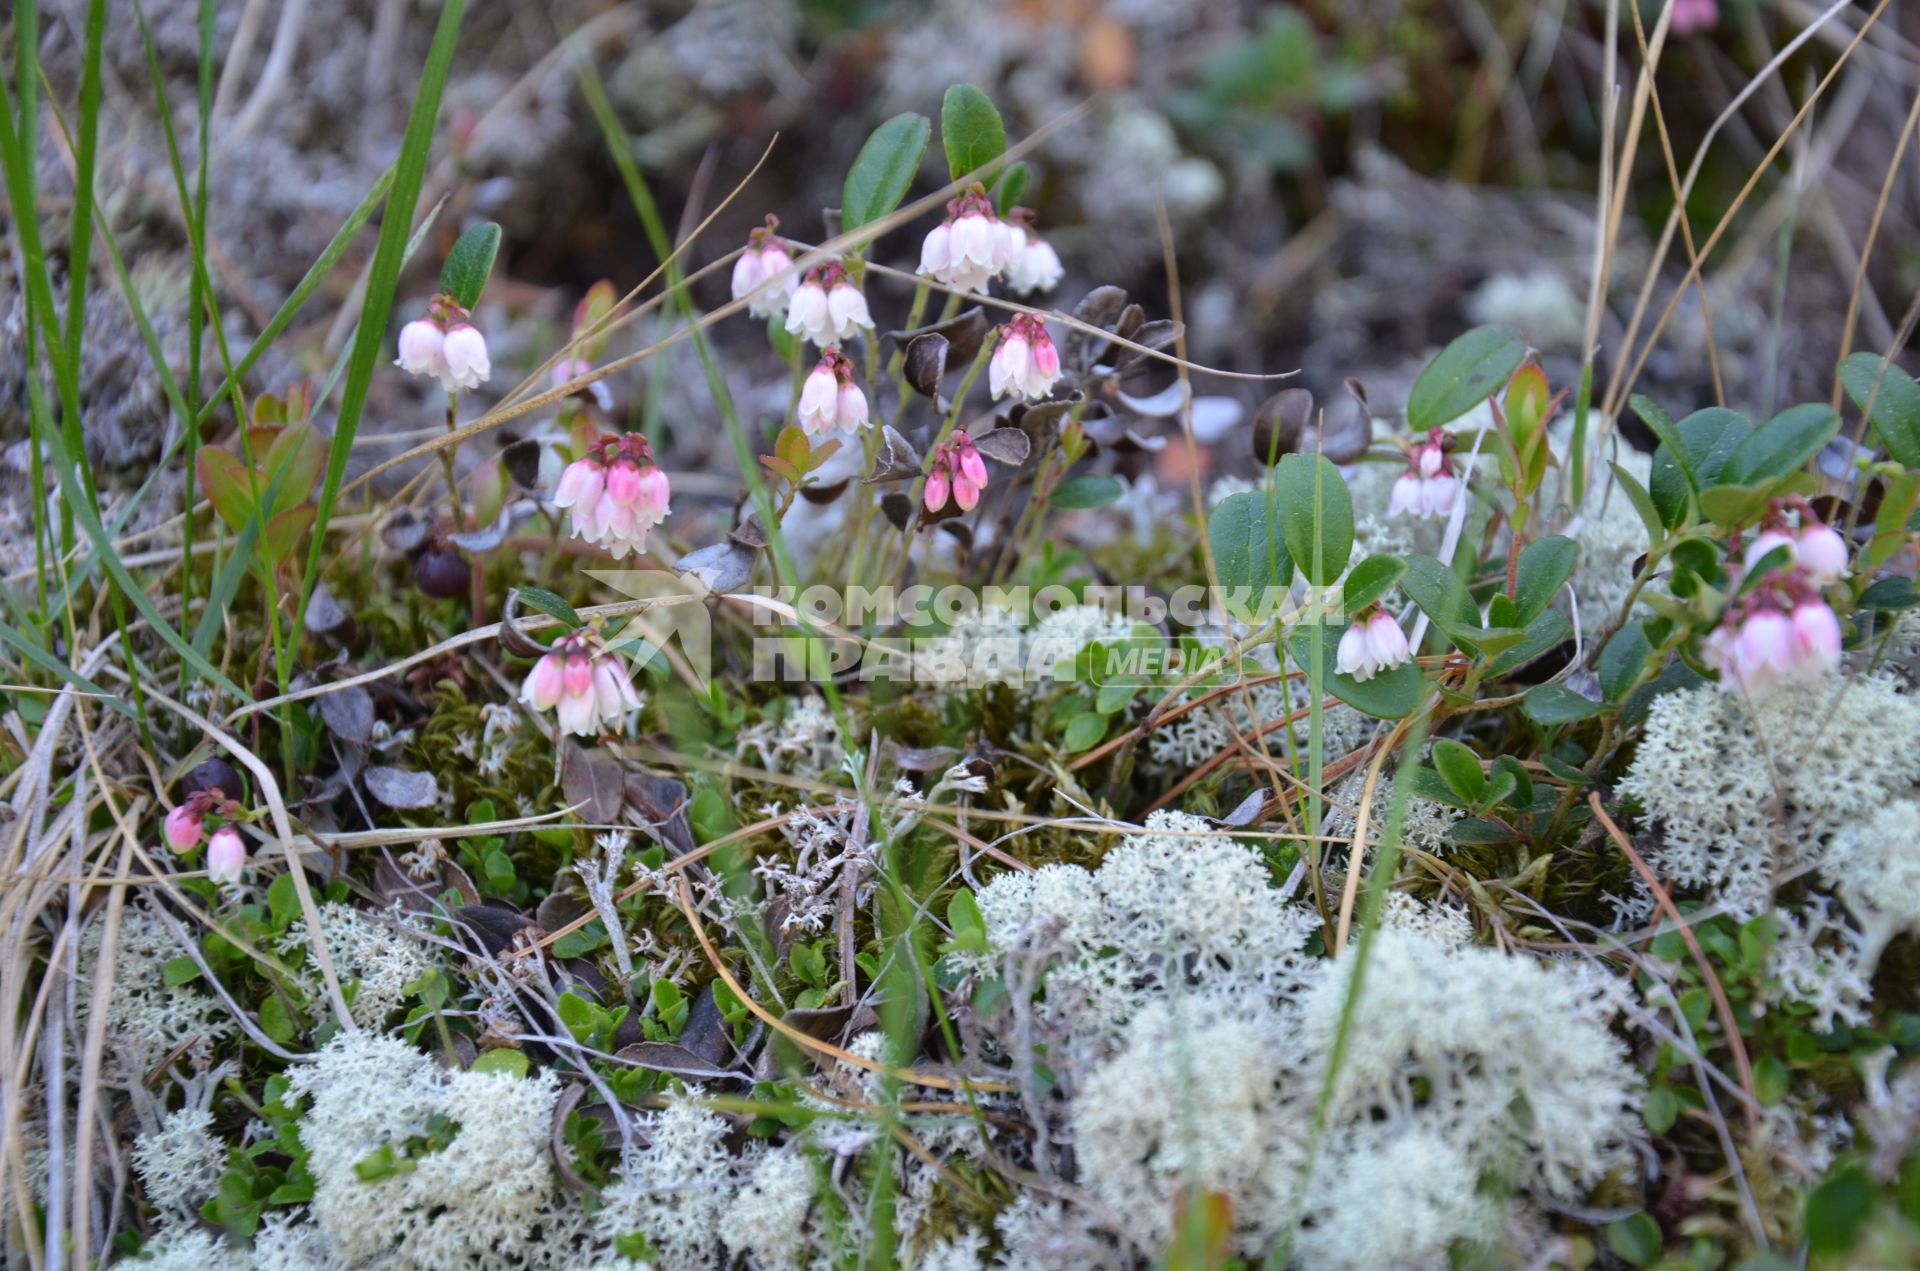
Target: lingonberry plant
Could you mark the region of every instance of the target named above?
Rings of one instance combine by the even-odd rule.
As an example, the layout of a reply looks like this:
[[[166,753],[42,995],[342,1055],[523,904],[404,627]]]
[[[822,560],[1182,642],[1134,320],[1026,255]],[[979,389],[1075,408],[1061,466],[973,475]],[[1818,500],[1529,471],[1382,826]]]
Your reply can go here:
[[[414,233],[439,86],[398,162],[344,369],[322,382],[181,396],[203,508],[187,504],[177,607],[130,585],[64,428],[82,406],[69,356],[56,358],[63,417],[31,401],[114,597],[24,670],[60,686],[35,722],[56,731],[12,768],[19,888],[79,888],[13,932],[12,1023],[37,999],[70,1004],[8,1045],[9,1249],[38,1265],[117,1252],[211,1266],[1281,1267],[1907,1265],[1920,1241],[1920,1024],[1911,984],[1920,933],[1920,719],[1912,560],[1920,513],[1920,387],[1887,357],[1848,356],[1833,396],[1752,420],[1723,405],[1674,416],[1637,394],[1628,420],[1594,404],[1592,333],[1576,379],[1512,329],[1476,325],[1428,358],[1400,406],[1353,379],[1335,400],[1190,358],[1176,271],[1161,299],[1130,298],[1068,232],[1048,242],[1040,138],[1015,139],[980,88],[951,87],[933,118],[901,113],[865,140],[831,209],[755,208],[751,181],[712,214],[765,221],[716,251],[697,205],[677,248],[596,78],[581,73],[659,267],[628,295],[603,282],[512,324],[522,293],[493,283],[504,231],[487,221]],[[375,381],[415,447],[348,474]],[[22,221],[33,342],[52,356],[59,332],[31,215]],[[89,565],[67,524],[47,587],[79,595]],[[16,206],[36,207],[12,121],[2,131]],[[429,295],[395,304],[407,258],[442,266]],[[692,462],[694,433],[723,436],[734,465]],[[51,773],[106,742],[135,761]],[[698,361],[706,405],[682,412],[684,358]],[[133,1146],[95,1169],[103,1126],[125,1127]],[[1671,27],[1712,25],[1712,4],[1673,7]]]

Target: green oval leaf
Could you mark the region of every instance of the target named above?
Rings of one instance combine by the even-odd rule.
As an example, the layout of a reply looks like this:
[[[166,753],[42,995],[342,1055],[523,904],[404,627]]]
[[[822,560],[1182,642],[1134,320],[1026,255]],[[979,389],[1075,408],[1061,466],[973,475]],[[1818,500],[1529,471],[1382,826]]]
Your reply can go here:
[[[1297,453],[1284,456],[1274,472],[1279,524],[1289,552],[1309,581],[1318,586],[1328,586],[1345,571],[1352,553],[1354,526],[1351,494],[1337,467],[1322,455]]]
[[[1642,673],[1653,650],[1642,623],[1637,621],[1626,624],[1611,637],[1601,651],[1596,667],[1603,693],[1609,701],[1617,702],[1631,689]]]
[[[1064,744],[1067,753],[1078,753],[1090,749],[1105,737],[1108,725],[1106,717],[1094,712],[1087,712],[1074,717],[1067,725]]]
[[[1515,594],[1516,620],[1513,625],[1528,626],[1544,611],[1555,595],[1571,575],[1578,557],[1579,547],[1573,540],[1559,536],[1549,536],[1530,544],[1522,551],[1517,565]]]
[[[941,115],[941,131],[944,149],[952,177],[956,180],[971,174],[984,183],[992,174],[987,171],[1006,150],[1006,133],[999,113],[985,93],[975,86],[960,83],[950,87],[944,96]]]
[[[849,231],[879,220],[893,211],[904,198],[920,166],[931,137],[931,122],[919,114],[907,111],[880,124],[867,139],[845,178],[841,211],[843,229]]]
[[[1685,521],[1690,496],[1717,481],[1730,455],[1753,433],[1751,422],[1734,411],[1713,407],[1692,413],[1673,427],[1678,445],[1665,441],[1655,450],[1647,489],[1666,527],[1677,527]]]
[[[463,308],[470,310],[477,306],[491,274],[502,238],[502,228],[495,222],[482,222],[463,232],[448,255],[441,275],[441,289]]]
[[[1523,702],[1523,711],[1530,718],[1543,725],[1552,726],[1576,722],[1592,717],[1602,709],[1602,705],[1560,685],[1546,683],[1529,692]]]
[[[1377,554],[1369,557],[1353,567],[1344,581],[1343,594],[1343,610],[1350,616],[1377,600],[1395,586],[1407,568],[1405,562],[1395,557]]]
[[[1470,805],[1478,802],[1486,787],[1486,778],[1478,757],[1470,748],[1457,740],[1443,739],[1433,743],[1431,755],[1433,766],[1455,795]]]
[[[1085,474],[1064,480],[1054,490],[1049,498],[1050,505],[1056,508],[1074,510],[1102,507],[1117,501],[1124,492],[1124,486],[1114,477],[1103,474]]]
[[[1491,663],[1490,672],[1494,677],[1504,677],[1546,653],[1571,636],[1571,625],[1566,615],[1560,611],[1549,609],[1541,614],[1524,629],[1523,640],[1500,651]]]
[[[1479,614],[1465,584],[1451,569],[1430,556],[1414,555],[1407,560],[1405,572],[1400,583],[1401,588],[1428,617],[1440,632],[1453,640],[1462,632],[1471,632],[1478,628]]]
[[[487,1051],[478,1056],[471,1065],[469,1071],[476,1073],[487,1073],[503,1075],[515,1078],[525,1078],[529,1070],[529,1061],[525,1053],[512,1047],[502,1046]]]
[[[1801,468],[1818,453],[1837,431],[1840,419],[1824,403],[1804,403],[1784,410],[1743,440],[1728,457],[1719,475],[1720,482],[1737,485],[1758,485],[1778,480]]]
[[[1455,420],[1503,388],[1523,361],[1528,347],[1518,335],[1503,328],[1485,327],[1472,329],[1450,343],[1422,372],[1408,397],[1407,420],[1412,431],[1423,431]]]
[[[1267,494],[1253,491],[1230,495],[1208,517],[1208,537],[1219,585],[1226,590],[1245,589],[1252,593],[1267,587],[1287,587],[1292,583],[1293,563],[1284,540],[1267,522]]]
[[[1920,467],[1920,385],[1902,369],[1873,354],[1864,352],[1853,354],[1839,365],[1839,378],[1852,400],[1867,415],[1882,446],[1893,459],[1907,467]]]
[[[583,625],[580,616],[570,603],[552,591],[535,587],[516,588],[520,604],[555,618],[575,629]]]
[[[1659,1258],[1664,1240],[1658,1223],[1643,1210],[1608,1225],[1605,1231],[1606,1242],[1612,1252],[1631,1265],[1641,1267],[1647,1266]]]

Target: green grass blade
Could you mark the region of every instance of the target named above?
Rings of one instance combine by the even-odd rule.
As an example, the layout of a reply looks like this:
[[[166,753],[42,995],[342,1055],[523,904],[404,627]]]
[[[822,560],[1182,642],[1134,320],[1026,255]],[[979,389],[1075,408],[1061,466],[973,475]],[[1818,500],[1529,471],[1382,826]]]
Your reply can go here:
[[[15,218],[23,261],[22,280],[33,320],[29,324],[28,362],[31,366],[36,345],[48,353],[60,399],[64,424],[72,423],[71,438],[66,427],[55,427],[43,392],[30,391],[30,406],[43,439],[50,444],[61,490],[63,514],[78,522],[114,583],[159,636],[210,681],[243,701],[251,699],[181,637],[122,563],[91,499],[72,495],[88,490],[83,477],[84,444],[76,427],[81,416],[76,370],[52,347],[59,329],[37,217],[30,215]],[[0,93],[0,163],[4,164],[9,197],[16,209],[35,207],[32,167],[36,150],[19,131],[11,100]],[[30,390],[39,377],[29,375]],[[126,650],[131,666],[132,650]]]
[[[354,340],[342,400],[330,445],[305,574],[301,603],[294,617],[297,640],[307,598],[316,581],[326,530],[344,475],[346,463],[381,353],[387,321],[397,289],[415,209],[424,179],[440,104],[465,8],[465,0],[449,0],[441,15],[422,75],[399,155]]]

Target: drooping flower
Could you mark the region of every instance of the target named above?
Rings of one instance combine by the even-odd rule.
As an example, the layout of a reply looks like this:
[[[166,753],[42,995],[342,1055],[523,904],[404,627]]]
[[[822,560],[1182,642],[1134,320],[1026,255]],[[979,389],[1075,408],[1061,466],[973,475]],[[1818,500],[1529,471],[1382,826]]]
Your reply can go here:
[[[535,711],[555,710],[561,732],[588,737],[619,725],[642,704],[627,671],[613,651],[596,645],[596,638],[585,631],[563,637],[538,659],[523,684],[519,699]]]
[[[1407,661],[1411,655],[1409,644],[1397,621],[1384,610],[1376,608],[1370,615],[1357,618],[1342,636],[1336,652],[1336,670],[1363,682],[1369,680],[1382,671],[1390,670]]]
[[[429,303],[427,316],[410,321],[402,328],[396,365],[416,376],[435,375],[449,394],[475,387],[490,376],[490,362],[484,336],[469,322],[470,314],[447,294],[440,294]]]
[[[962,291],[984,291],[989,281],[1003,272],[1009,264],[1007,235],[984,191],[976,186],[948,203],[948,218],[925,237],[918,273]]]
[[[964,429],[956,429],[948,441],[936,446],[923,496],[928,513],[938,512],[945,506],[950,493],[956,506],[963,511],[970,511],[977,505],[980,493],[988,481],[988,473],[982,456]]]
[[[654,463],[650,445],[640,433],[601,437],[584,457],[571,463],[563,472],[553,498],[557,506],[571,509],[572,535],[606,548],[617,559],[644,549],[648,532],[668,515],[670,488],[666,473]]]
[[[460,323],[447,330],[443,347],[443,355],[446,366],[441,378],[443,386],[450,392],[475,388],[490,377],[490,361],[484,338],[477,328],[467,323]]]
[[[1008,257],[1006,280],[1011,291],[1023,296],[1033,292],[1050,290],[1058,284],[1065,271],[1056,250],[1031,227],[1031,210],[1024,208],[1014,208],[1005,223]]]
[[[164,819],[164,837],[170,848],[177,852],[191,849],[199,843],[204,832],[204,817],[196,799],[190,799],[171,810]]]
[[[754,317],[767,318],[786,309],[799,281],[792,263],[791,251],[786,241],[777,234],[778,218],[769,214],[766,226],[754,229],[750,234],[749,243],[736,260],[731,281],[732,295],[735,300],[751,297],[748,310]]]
[[[854,379],[851,362],[834,346],[828,346],[803,386],[798,406],[798,421],[810,437],[819,437],[854,431],[868,423],[870,416],[866,397]]]
[[[1796,559],[1814,586],[1825,586],[1845,576],[1849,569],[1850,555],[1847,542],[1840,532],[1825,524],[1802,525],[1796,546]]]
[[[1414,442],[1409,448],[1409,468],[1395,483],[1390,497],[1389,516],[1409,515],[1418,519],[1440,518],[1451,514],[1458,498],[1460,482],[1447,455],[1450,439],[1443,428],[1431,429],[1425,440]]]
[[[823,348],[849,342],[862,328],[871,329],[873,324],[864,295],[852,281],[843,265],[836,260],[811,271],[789,299],[785,328],[790,334],[801,335]]]
[[[989,363],[989,380],[992,397],[996,400],[1011,392],[1026,400],[1039,400],[1049,393],[1060,374],[1059,356],[1042,320],[1032,314],[1019,314],[1001,328],[1000,339]]]
[[[415,376],[440,376],[444,368],[444,330],[431,319],[421,318],[409,322],[402,328],[398,348],[399,356],[394,364]]]
[[[229,825],[216,830],[211,837],[207,850],[207,867],[209,878],[218,885],[231,886],[241,882],[248,866],[248,855],[245,841],[236,828]]]
[[[1729,607],[1720,624],[1704,641],[1704,662],[1721,674],[1721,686],[1761,697],[1783,681],[1816,679],[1839,668],[1842,638],[1839,620],[1829,605],[1815,593],[1806,592],[1796,600],[1789,599],[1798,585],[1790,580],[1787,584],[1770,584],[1751,592]]]

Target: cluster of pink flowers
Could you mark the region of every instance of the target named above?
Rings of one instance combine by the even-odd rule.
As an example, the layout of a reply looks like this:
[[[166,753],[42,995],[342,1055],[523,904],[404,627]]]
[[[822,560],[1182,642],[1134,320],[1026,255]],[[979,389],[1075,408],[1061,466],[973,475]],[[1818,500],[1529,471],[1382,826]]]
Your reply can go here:
[[[470,315],[447,295],[439,295],[430,302],[428,316],[408,322],[400,332],[397,365],[414,376],[436,376],[449,394],[476,387],[490,376],[490,361],[484,337],[469,321]]]
[[[241,881],[249,864],[246,842],[232,821],[244,810],[217,789],[204,789],[191,795],[167,814],[163,824],[163,837],[174,852],[187,852],[198,846],[205,834],[205,820],[210,815],[219,815],[224,821],[213,833],[207,845],[207,868],[210,879],[221,886],[233,886]]]
[[[1454,471],[1447,454],[1451,439],[1444,429],[1434,427],[1423,441],[1413,443],[1409,449],[1409,468],[1393,485],[1388,515],[1395,516],[1406,514],[1421,519],[1447,516],[1452,512],[1460,489],[1460,479]]]
[[[923,497],[928,513],[939,512],[946,504],[950,493],[956,506],[965,512],[977,506],[980,493],[989,480],[984,460],[965,429],[955,429],[949,440],[935,447]]]
[[[670,488],[666,473],[654,463],[650,445],[640,433],[601,437],[584,457],[569,464],[561,474],[553,500],[557,506],[571,509],[572,535],[609,550],[616,560],[644,549],[648,532],[668,515]]]
[[[1035,314],[1019,314],[1000,328],[999,341],[989,363],[989,382],[992,396],[996,401],[1010,392],[1032,402],[1046,397],[1061,374],[1059,355],[1042,320]]]
[[[1704,642],[1703,661],[1721,673],[1722,687],[1762,695],[1781,681],[1816,679],[1839,668],[1843,632],[1839,620],[1820,590],[1844,576],[1850,559],[1847,544],[1839,532],[1817,520],[1803,505],[1799,526],[1789,525],[1777,507],[1766,526],[1747,547],[1735,572],[1736,583],[1778,547],[1788,548],[1788,561],[1770,571],[1765,579],[1728,605],[1719,624]]]
[[[803,336],[822,348],[849,342],[863,328],[870,330],[874,326],[864,295],[852,281],[844,265],[834,260],[811,271],[788,300],[785,330],[791,334]]]
[[[984,291],[988,283],[1009,267],[1012,241],[984,192],[976,186],[948,203],[948,218],[929,232],[924,241],[918,273],[962,291]]]
[[[864,393],[855,381],[851,362],[837,347],[829,345],[823,351],[823,355],[803,384],[798,406],[798,421],[809,437],[819,437],[851,432],[870,423],[869,407]]]
[[[622,724],[627,716],[642,705],[627,670],[613,651],[597,646],[597,640],[587,632],[579,632],[561,638],[535,664],[523,684],[519,699],[535,711],[555,710],[561,732],[589,737]]]
[[[1409,643],[1398,622],[1383,609],[1375,608],[1371,614],[1358,617],[1340,639],[1336,655],[1336,670],[1364,683],[1383,671],[1393,669],[1412,657]]]
[[[752,230],[748,245],[736,260],[731,281],[732,297],[737,300],[751,296],[749,311],[754,317],[767,318],[786,309],[799,281],[793,265],[790,247],[777,233],[778,218],[769,214],[765,226]]]
[[[1844,537],[1834,528],[1809,517],[1802,525],[1795,527],[1782,524],[1770,525],[1757,534],[1744,553],[1743,563],[1750,571],[1777,547],[1789,549],[1785,567],[1796,570],[1805,582],[1817,588],[1826,586],[1846,576],[1850,554]]]

